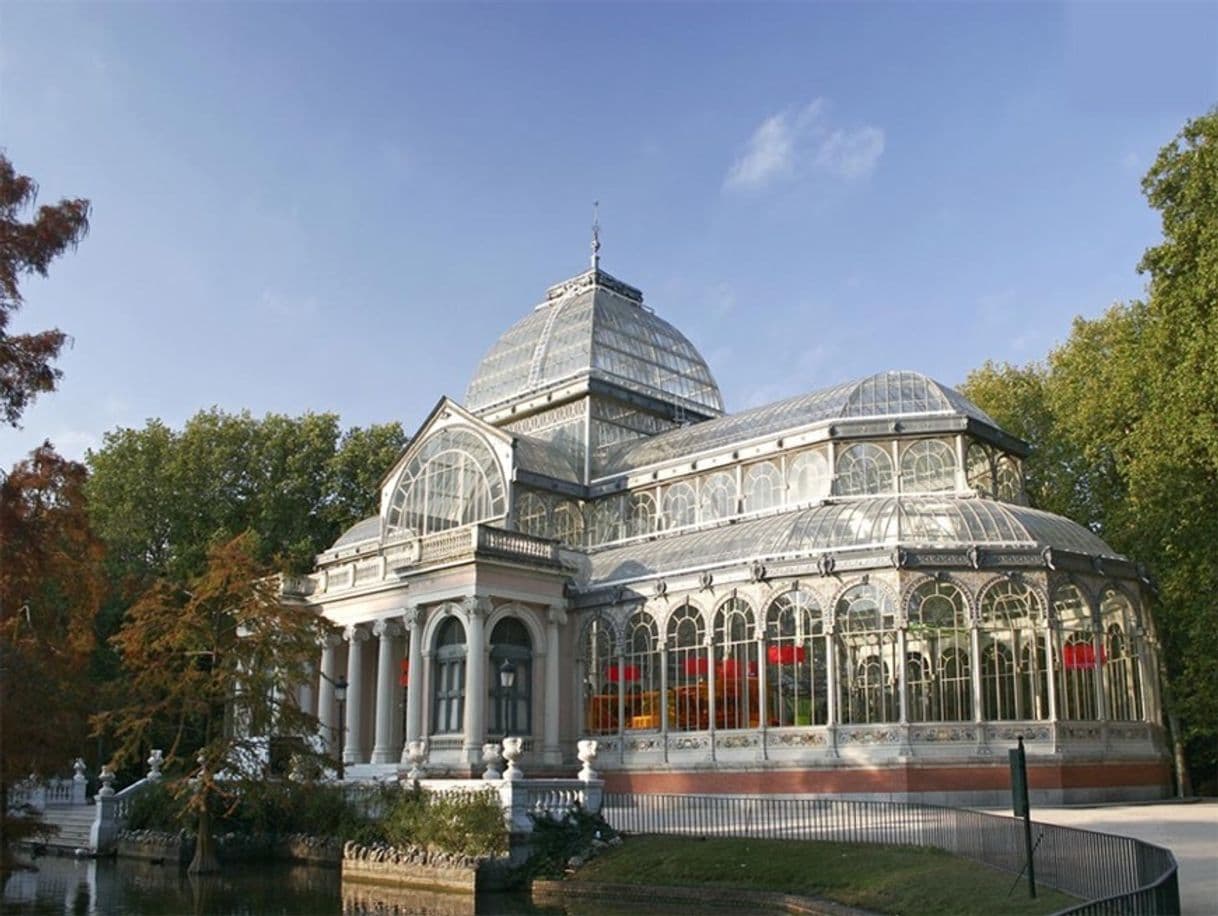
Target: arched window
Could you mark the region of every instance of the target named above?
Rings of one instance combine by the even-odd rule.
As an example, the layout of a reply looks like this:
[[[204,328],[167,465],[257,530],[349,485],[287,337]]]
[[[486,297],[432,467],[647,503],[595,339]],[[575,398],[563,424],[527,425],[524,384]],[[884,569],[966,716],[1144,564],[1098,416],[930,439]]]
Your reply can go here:
[[[434,674],[432,733],[437,734],[459,733],[463,731],[465,672],[467,652],[465,631],[460,619],[450,616],[440,624],[435,637],[433,658]]]
[[[672,706],[670,713],[670,728],[675,731],[703,730],[709,728],[709,706],[707,689],[709,664],[705,644],[705,626],[700,610],[687,603],[673,611],[669,619],[667,633],[668,657],[668,683]]]
[[[626,633],[626,650],[623,657],[621,676],[626,685],[626,710],[625,727],[634,730],[659,730],[661,721],[662,705],[660,698],[661,684],[661,653],[659,649],[656,623],[650,614],[639,610],[630,618]]]
[[[585,703],[585,715],[583,729],[586,734],[603,735],[616,733],[619,728],[618,690],[623,687],[628,688],[640,678],[637,665],[629,668],[616,657],[615,634],[611,621],[598,613],[588,621],[583,633],[581,659],[581,674]]]
[[[506,512],[504,476],[497,459],[481,436],[468,429],[451,428],[441,430],[425,440],[412,456],[402,473],[389,503],[386,519],[387,532],[408,532],[417,536],[500,517]]]
[[[569,546],[581,546],[583,542],[583,532],[584,524],[582,512],[578,503],[570,500],[563,500],[556,505],[553,511],[553,534],[554,538]]]
[[[900,669],[897,656],[895,605],[887,592],[872,584],[860,584],[850,588],[839,598],[835,608],[839,690],[839,714],[843,723],[893,722],[898,720],[897,676]]]
[[[629,517],[628,522],[629,536],[634,537],[645,536],[655,533],[657,526],[657,510],[655,498],[652,494],[645,492],[638,492],[630,495],[629,500]]]
[[[920,657],[918,672],[923,672],[925,699],[917,694],[912,680],[907,684],[910,721],[970,721],[972,717],[972,700],[969,623],[967,601],[961,589],[951,582],[928,580],[919,584],[910,594],[908,605],[907,653]]]
[[[966,478],[968,486],[974,490],[980,495],[990,497],[994,496],[994,472],[992,456],[990,450],[982,444],[977,442],[971,442],[968,447],[966,455]]]
[[[695,489],[689,482],[681,481],[670,485],[665,489],[663,498],[665,529],[673,529],[695,524],[697,520],[697,502]]]
[[[1100,660],[1105,676],[1107,715],[1112,720],[1140,721],[1143,716],[1139,659],[1131,638],[1137,626],[1133,605],[1125,594],[1116,588],[1108,587],[1103,592],[1100,603],[1101,622],[1104,632],[1104,657]]]
[[[700,503],[701,511],[701,521],[705,522],[733,517],[737,514],[737,488],[734,474],[727,472],[719,472],[711,475],[702,482]]]
[[[886,449],[871,443],[861,443],[845,448],[839,455],[837,461],[837,492],[841,495],[851,496],[889,493],[893,491],[893,470],[891,457]]]
[[[1002,579],[993,583],[981,596],[979,625],[982,631],[981,675],[983,703],[982,715],[986,720],[1042,719],[1047,717],[1047,693],[1042,642],[1046,635],[1040,600],[1026,584],[1013,579]]]
[[[901,487],[904,492],[932,492],[953,490],[955,486],[956,464],[955,451],[949,444],[940,440],[922,440],[906,446],[901,455]]]
[[[744,512],[753,512],[780,507],[783,500],[782,476],[777,466],[771,462],[765,461],[749,466],[744,472]]]
[[[906,653],[905,666],[905,688],[907,692],[907,704],[909,721],[932,721],[935,717],[933,705],[935,674],[930,661],[921,652],[911,651]]]
[[[767,718],[772,726],[825,725],[828,720],[827,645],[822,609],[809,592],[796,589],[780,595],[771,602],[767,611],[765,655],[767,690]]]
[[[490,644],[490,670],[488,674],[490,709],[490,736],[531,735],[532,663],[531,639],[527,628],[521,620],[509,617],[500,620],[492,630]],[[513,684],[509,689],[501,685],[500,670],[505,663],[509,663],[516,669]]]
[[[1019,466],[1015,459],[1007,455],[1001,455],[996,459],[995,488],[997,499],[1009,502],[1020,502],[1022,498],[1022,479]]]
[[[590,539],[592,545],[607,544],[618,540],[623,537],[626,528],[622,514],[622,501],[619,495],[601,498],[594,505],[592,513],[592,529]]]
[[[731,598],[721,605],[715,616],[714,635],[716,707],[716,728],[732,729],[756,727],[760,724],[759,713],[756,626],[752,607],[741,598]]]
[[[1092,720],[1097,718],[1096,675],[1097,664],[1092,616],[1090,606],[1078,588],[1070,583],[1059,587],[1054,596],[1054,612],[1060,628],[1062,642],[1058,670],[1058,683],[1057,698],[1059,718],[1065,720]]]
[[[787,505],[824,500],[829,494],[832,482],[832,475],[826,455],[821,450],[809,450],[798,454],[787,462]]]
[[[548,505],[545,497],[532,491],[523,490],[519,492],[517,503],[517,525],[520,532],[539,537],[549,537]]]

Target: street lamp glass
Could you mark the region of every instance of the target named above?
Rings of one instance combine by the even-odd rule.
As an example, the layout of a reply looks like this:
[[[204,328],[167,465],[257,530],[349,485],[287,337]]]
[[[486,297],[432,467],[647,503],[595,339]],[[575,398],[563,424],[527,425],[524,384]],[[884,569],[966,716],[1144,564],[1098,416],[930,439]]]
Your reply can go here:
[[[345,677],[340,675],[334,683],[334,696],[337,702],[344,702],[346,698],[348,683]]]
[[[510,659],[506,659],[499,669],[499,674],[501,686],[506,689],[511,689],[514,685],[516,674],[516,667]]]

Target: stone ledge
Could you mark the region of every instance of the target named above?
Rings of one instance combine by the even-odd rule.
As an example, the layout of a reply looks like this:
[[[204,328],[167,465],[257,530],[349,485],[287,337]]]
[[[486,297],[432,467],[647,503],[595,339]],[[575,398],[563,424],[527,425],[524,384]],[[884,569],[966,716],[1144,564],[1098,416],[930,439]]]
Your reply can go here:
[[[805,916],[875,916],[870,911],[854,908],[821,898],[777,892],[718,887],[692,886],[656,886],[576,881],[533,880],[531,896],[534,903],[540,905],[560,904],[569,899],[611,899],[619,901],[660,901],[748,911],[769,910]]]

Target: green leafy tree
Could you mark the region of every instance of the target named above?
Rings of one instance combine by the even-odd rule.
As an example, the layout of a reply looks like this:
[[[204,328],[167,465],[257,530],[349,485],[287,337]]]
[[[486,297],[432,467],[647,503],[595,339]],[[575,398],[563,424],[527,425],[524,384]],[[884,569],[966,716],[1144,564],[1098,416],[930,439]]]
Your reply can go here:
[[[184,585],[162,579],[149,588],[129,610],[113,642],[120,654],[127,679],[124,705],[96,716],[95,728],[113,735],[118,744],[113,764],[142,759],[152,737],[169,734],[165,768],[170,791],[184,802],[181,816],[194,824],[198,838],[192,873],[217,870],[212,829],[213,818],[236,804],[244,790],[268,777],[271,763],[268,735],[302,736],[294,751],[300,758],[325,759],[304,736],[316,734],[317,719],[301,711],[293,699],[295,687],[306,679],[325,628],[323,620],[307,610],[280,604],[277,582],[258,561],[257,537],[244,533],[209,550],[204,569]]]
[[[1217,109],[1193,121],[1160,154],[1142,184],[1149,202],[1162,213],[1163,242],[1147,251],[1139,267],[1150,276],[1148,301],[1115,306],[1097,320],[1076,319],[1069,339],[1042,363],[1020,368],[987,364],[970,376],[963,390],[1010,431],[1029,440],[1037,450],[1029,461],[1030,490],[1038,506],[1073,517],[1100,533],[1114,548],[1150,566],[1160,590],[1154,611],[1164,649],[1171,729],[1187,753],[1189,772],[1204,792],[1218,790],[1218,568],[1218,350],[1218,113]]]
[[[213,409],[195,414],[179,432],[153,420],[142,429],[120,429],[107,433],[101,448],[89,453],[91,513],[97,529],[109,547],[111,576],[131,594],[159,575],[181,580],[200,571],[210,546],[250,528],[259,534],[259,558],[295,572],[310,568],[314,555],[330,545],[343,528],[376,511],[379,495],[375,484],[404,447],[405,437],[398,423],[351,429],[341,436],[338,421],[334,414],[306,414],[295,418],[272,414],[260,419]]]
[[[38,186],[31,178],[18,174],[7,157],[0,151],[0,414],[8,425],[17,426],[26,407],[41,393],[53,391],[62,372],[53,365],[67,338],[64,332],[54,329],[31,334],[11,334],[8,329],[12,317],[24,304],[18,280],[31,274],[46,276],[50,263],[67,249],[75,247],[88,231],[89,201],[82,199],[65,199],[54,205],[42,205],[31,222],[23,222],[22,213],[36,203]]]

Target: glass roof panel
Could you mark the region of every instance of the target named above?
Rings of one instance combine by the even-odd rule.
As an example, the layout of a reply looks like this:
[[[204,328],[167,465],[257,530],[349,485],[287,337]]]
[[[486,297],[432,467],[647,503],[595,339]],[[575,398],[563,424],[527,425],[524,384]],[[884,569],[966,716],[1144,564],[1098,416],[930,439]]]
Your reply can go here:
[[[380,519],[379,515],[363,519],[346,529],[331,546],[332,550],[380,537]]]
[[[553,444],[524,435],[515,434],[515,459],[518,466],[523,469],[558,479],[579,482],[582,477],[570,454]]]
[[[1069,520],[1038,511],[980,499],[954,499],[938,497],[889,497],[821,505],[790,513],[594,552],[590,556],[590,581],[597,584],[641,578],[734,561],[744,562],[808,555],[846,548],[908,546],[965,546],[995,544],[1033,548],[1049,546],[1090,555],[1114,555],[1098,537]]]
[[[589,374],[671,403],[681,404],[704,415],[723,413],[722,397],[710,371],[695,347],[677,329],[642,306],[640,301],[618,292],[616,282],[599,273],[595,286],[590,273],[567,283],[567,287],[510,328],[483,358],[466,392],[466,406],[477,413],[523,397],[569,378]]]

